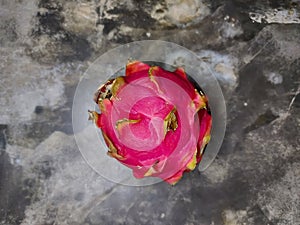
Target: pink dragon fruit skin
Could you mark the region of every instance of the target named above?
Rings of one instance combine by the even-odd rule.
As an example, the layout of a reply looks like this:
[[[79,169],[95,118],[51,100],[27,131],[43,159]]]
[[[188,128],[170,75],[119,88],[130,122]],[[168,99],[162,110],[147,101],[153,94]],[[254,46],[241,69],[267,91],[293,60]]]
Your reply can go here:
[[[177,183],[180,179],[185,171],[192,171],[200,161],[205,147],[209,141],[212,119],[208,109],[207,98],[202,92],[199,93],[187,78],[186,74],[182,68],[178,68],[173,72],[167,71],[157,66],[151,66],[138,60],[127,63],[125,76],[121,76],[108,81],[97,90],[94,100],[99,106],[101,114],[89,111],[90,117],[102,131],[104,139],[109,149],[107,154],[133,170],[133,175],[137,178],[141,178],[150,176],[158,177],[171,184]]]

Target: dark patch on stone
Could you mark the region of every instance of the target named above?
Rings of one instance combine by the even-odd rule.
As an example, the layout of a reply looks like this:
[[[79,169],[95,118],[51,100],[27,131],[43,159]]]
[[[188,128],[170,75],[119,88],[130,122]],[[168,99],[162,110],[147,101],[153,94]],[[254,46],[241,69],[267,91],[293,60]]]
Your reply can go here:
[[[254,123],[249,126],[245,128],[245,132],[247,133],[253,130],[257,129],[261,127],[269,124],[274,120],[278,118],[279,116],[274,115],[270,109],[263,114],[259,115],[259,116]]]
[[[8,126],[4,124],[0,124],[0,151],[6,148],[6,134]]]
[[[273,8],[277,8],[281,6],[282,4],[283,3],[277,0],[269,0],[270,6]]]
[[[224,7],[224,11],[225,15],[228,15],[238,20],[241,25],[243,32],[244,33],[235,39],[239,40],[248,41],[255,37],[266,25],[265,24],[261,24],[253,23],[248,14],[251,10],[250,7],[243,3],[240,3],[236,1],[227,1]]]
[[[146,28],[148,29],[154,26],[156,22],[156,20],[154,19],[146,12],[141,8],[139,8],[135,10],[127,10],[129,9],[118,7],[120,8],[115,8],[107,11],[107,13],[111,14],[118,15],[118,19],[117,20],[104,18],[99,21],[99,23],[104,25],[103,34],[107,35],[108,33],[122,24],[123,24],[130,27],[137,28],[141,28],[145,29]]]
[[[108,10],[107,9],[107,13],[112,14],[120,14],[129,13],[127,12],[129,11],[124,8],[119,7],[121,8],[119,8],[115,7],[115,8]]]
[[[76,194],[74,198],[76,201],[82,201],[84,198],[84,192],[80,192]]]
[[[26,133],[26,138],[32,139],[37,139],[41,141],[46,137],[52,133],[54,129],[52,129],[54,128],[48,125],[50,124],[46,124],[42,122],[33,122],[30,124],[25,124],[23,125],[24,131],[25,135]]]
[[[53,35],[58,33],[59,32],[63,31],[63,29],[61,25],[63,23],[64,19],[61,14],[57,11],[49,11],[44,14],[37,13],[37,17],[39,21],[39,28],[35,33],[35,35],[39,35],[44,34]]]
[[[219,0],[215,0],[217,1],[210,1],[210,8],[212,13],[213,13],[220,7],[224,4],[224,2]]]
[[[153,26],[156,22],[156,20],[154,19],[147,13],[142,9],[141,8],[136,10],[130,10],[123,8],[115,8],[113,9],[108,11],[108,13],[114,14],[118,14],[120,23],[124,24],[131,27],[138,28],[148,28]]]
[[[100,9],[102,8],[99,6],[97,6],[95,10],[99,18],[101,16]]]
[[[120,24],[118,23],[120,22],[109,19],[105,19],[107,18],[103,19],[99,22],[99,23],[104,25],[103,32],[104,35],[106,35]]]
[[[33,37],[37,38],[42,35],[48,35],[49,41],[52,45],[50,52],[53,52],[49,58],[53,59],[54,61],[58,60],[62,62],[77,61],[75,60],[83,61],[91,56],[92,49],[89,42],[84,38],[76,34],[66,31],[63,26],[64,20],[62,13],[62,6],[59,2],[47,0],[41,0],[39,3],[39,7],[48,9],[44,13],[38,12],[36,16],[38,20],[38,24],[37,25],[32,32]],[[36,60],[41,60],[39,54]]]
[[[61,131],[67,134],[73,134],[72,119],[72,108],[74,95],[76,90],[77,84],[75,85],[65,87],[64,95],[65,95],[67,100],[63,107],[58,109],[54,111],[54,114],[58,116],[56,117],[59,118],[60,123],[57,124],[56,129],[56,130]],[[68,110],[64,110],[67,108],[68,108]]]
[[[159,14],[164,13],[164,10],[160,9],[157,9],[156,12],[157,13]]]
[[[68,51],[64,52],[60,57],[59,55],[59,59],[64,62],[78,60],[83,61],[91,56],[92,49],[89,43],[86,39],[80,37],[69,33],[66,33],[65,37],[62,41],[62,45],[66,48],[67,51],[70,47],[70,54]]]
[[[127,35],[122,35],[118,34],[116,38],[116,42],[121,44],[125,44],[133,41],[132,37]]]
[[[53,0],[40,0],[38,4],[38,7],[41,8],[45,8],[51,10],[56,10],[60,11],[62,10],[62,6],[60,2]]]
[[[53,35],[63,30],[62,26],[60,25],[63,23],[64,19],[62,15],[60,14],[62,10],[62,5],[61,5],[55,1],[49,0],[40,0],[38,4],[39,7],[42,8],[49,10],[44,13],[38,12],[36,16],[39,22],[39,26],[37,30],[35,32],[34,30],[34,35],[39,35],[44,34]]]
[[[228,15],[231,19],[231,17],[235,18],[239,17],[237,16],[241,14],[240,13],[238,10],[238,5],[235,4],[231,1],[227,1],[225,5],[224,6],[224,11],[225,15]]]
[[[22,182],[22,171],[21,167],[15,167],[9,163],[9,156],[4,152],[0,152],[0,200],[1,198],[0,205],[0,216],[1,220],[0,223],[14,225],[20,224],[23,219],[25,215],[24,213],[26,206],[30,204],[30,198],[24,190],[26,188]]]
[[[250,18],[249,19],[248,14],[242,14],[239,18],[242,26],[243,32],[243,34],[238,38],[239,40],[248,41],[254,38],[266,25],[262,23],[263,24],[254,24]]]
[[[276,9],[283,8],[288,9],[291,5],[292,7],[292,1],[290,0],[280,0],[282,1],[274,0],[270,0],[268,1],[270,6],[270,7]]]
[[[51,115],[47,117],[46,112],[42,114],[41,113],[40,121],[32,121],[31,123],[27,123],[15,125],[9,125],[7,129],[7,143],[11,144],[12,145],[18,145],[29,148],[35,148],[35,147],[52,133],[57,130],[62,130],[59,128],[63,128],[66,124],[56,115]],[[46,116],[47,120],[43,120]],[[48,121],[54,121],[50,123]]]
[[[44,110],[43,106],[36,106],[34,111],[36,114],[40,114],[43,113]]]
[[[22,185],[23,187],[23,194],[28,202],[31,203],[39,200],[37,192],[38,192],[38,187],[41,185],[37,182],[36,178],[25,178],[23,181]]]
[[[95,10],[98,16],[98,21],[97,19],[96,25],[102,24],[102,21],[104,21],[105,18],[104,18],[105,16],[104,9],[101,14],[101,6],[97,6]],[[106,7],[104,6],[103,6],[104,8]],[[101,20],[102,17],[103,19]]]
[[[149,12],[153,7],[154,6],[158,4],[158,3],[162,5],[162,6],[166,6],[166,2],[165,1],[157,0],[146,1],[144,0],[132,0],[136,7],[136,8],[146,11],[148,10]]]
[[[34,167],[34,171],[35,169],[38,178],[43,180],[47,179],[52,175],[52,171],[54,171],[54,168],[52,166],[53,162],[49,159],[50,160],[45,160],[38,162]]]

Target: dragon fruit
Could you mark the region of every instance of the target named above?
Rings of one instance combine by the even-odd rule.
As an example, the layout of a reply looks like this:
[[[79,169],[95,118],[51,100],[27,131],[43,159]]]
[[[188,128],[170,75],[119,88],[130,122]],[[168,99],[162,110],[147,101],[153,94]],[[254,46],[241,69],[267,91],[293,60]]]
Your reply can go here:
[[[165,70],[158,66],[151,66],[145,63],[138,61],[130,61],[126,66],[126,71],[124,76],[120,76],[116,78],[108,80],[105,84],[101,85],[95,94],[94,100],[100,107],[101,115],[94,111],[89,111],[89,119],[93,120],[97,126],[102,130],[103,137],[108,148],[108,155],[114,158],[126,166],[132,169],[133,175],[137,178],[150,177],[148,176],[158,177],[171,184],[177,183],[183,175],[184,172],[194,170],[201,159],[205,148],[210,139],[210,133],[212,121],[208,105],[207,98],[201,90],[197,90],[189,80],[183,68],[178,68],[172,72]]]

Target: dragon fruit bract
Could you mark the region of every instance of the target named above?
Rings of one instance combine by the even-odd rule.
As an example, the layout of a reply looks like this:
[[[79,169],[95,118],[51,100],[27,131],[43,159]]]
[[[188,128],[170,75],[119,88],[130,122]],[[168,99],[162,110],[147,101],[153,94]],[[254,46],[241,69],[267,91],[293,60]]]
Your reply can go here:
[[[125,76],[121,76],[110,80],[101,86],[95,94],[94,100],[99,106],[101,113],[89,111],[90,117],[102,131],[104,139],[109,149],[108,154],[116,159],[126,166],[132,169],[133,173],[136,178],[141,178],[149,176],[158,177],[171,184],[175,184],[182,176],[183,172],[193,170],[200,161],[205,147],[209,141],[210,137],[210,131],[212,122],[207,103],[207,99],[202,91],[197,91],[187,78],[186,74],[182,68],[178,68],[173,72],[167,71],[157,66],[151,66],[145,63],[137,61],[132,61],[127,64]]]

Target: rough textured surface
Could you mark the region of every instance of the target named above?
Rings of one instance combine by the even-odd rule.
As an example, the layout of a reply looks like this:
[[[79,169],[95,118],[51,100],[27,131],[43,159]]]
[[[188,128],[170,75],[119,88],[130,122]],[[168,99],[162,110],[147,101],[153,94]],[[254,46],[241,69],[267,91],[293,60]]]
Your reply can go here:
[[[59,0],[15,1],[4,0],[0,2],[0,151],[0,224],[91,224],[177,224],[232,225],[251,224],[293,225],[300,224],[300,138],[300,44],[299,1],[225,1],[204,1],[182,0],[178,1],[96,0],[63,1]],[[228,109],[227,131],[223,145],[217,158],[203,174],[196,171],[186,175],[175,187],[162,183],[145,187],[131,187],[114,184],[97,175],[82,158],[72,135],[71,110],[74,91],[80,77],[91,62],[100,54],[122,43],[146,39],[160,39],[174,42],[192,50],[208,63],[211,70],[215,72],[224,92]]]

